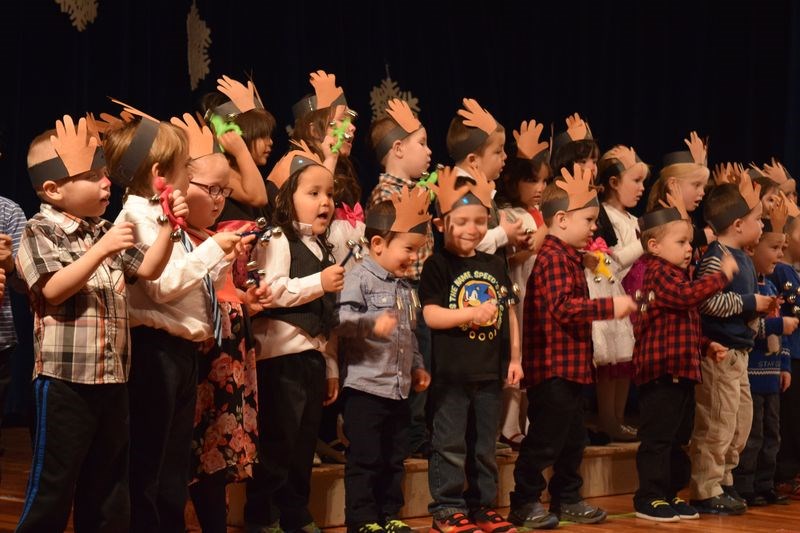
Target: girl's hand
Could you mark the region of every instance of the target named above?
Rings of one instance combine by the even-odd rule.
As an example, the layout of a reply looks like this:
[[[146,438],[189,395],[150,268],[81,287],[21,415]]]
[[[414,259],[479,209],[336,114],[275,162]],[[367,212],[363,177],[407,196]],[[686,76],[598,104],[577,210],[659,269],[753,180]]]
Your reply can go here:
[[[220,144],[224,150],[235,158],[238,158],[250,153],[244,140],[240,135],[233,131],[229,131],[218,137]]]
[[[343,267],[339,265],[331,265],[323,270],[321,273],[321,282],[324,292],[339,292],[343,289],[344,279],[344,273],[345,271]]]
[[[421,392],[427,389],[430,385],[431,377],[429,373],[424,369],[420,368],[416,368],[412,370],[412,387],[415,392]]]
[[[169,196],[169,205],[175,218],[184,218],[188,216],[189,210],[185,197],[180,189],[174,189]]]
[[[339,390],[339,378],[326,378],[326,384],[325,399],[323,402],[323,406],[327,406],[335,402],[338,396]]]

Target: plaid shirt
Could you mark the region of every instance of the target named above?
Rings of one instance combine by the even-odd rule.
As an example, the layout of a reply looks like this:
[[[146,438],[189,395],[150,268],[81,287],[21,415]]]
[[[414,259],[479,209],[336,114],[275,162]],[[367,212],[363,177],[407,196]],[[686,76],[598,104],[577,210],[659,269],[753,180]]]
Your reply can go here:
[[[368,204],[368,209],[381,202],[391,200],[392,194],[401,190],[404,185],[410,189],[418,185],[411,179],[405,180],[383,172],[379,177],[378,183],[373,190],[370,196]],[[417,261],[409,267],[409,273],[408,278],[415,281],[419,281],[424,263],[433,253],[434,241],[432,225],[428,222],[426,234],[426,243],[420,247],[417,253],[418,257]]]
[[[612,298],[590,299],[584,274],[581,255],[578,250],[549,234],[538,254],[531,275],[528,279],[524,303],[523,346],[523,362],[526,385],[532,386],[550,378],[557,377],[583,384],[592,383],[594,379],[593,370],[592,321],[614,319]]]
[[[126,292],[126,277],[134,277],[144,257],[145,245],[138,245],[104,261],[93,273],[84,287],[60,305],[51,305],[43,298],[41,283],[44,277],[70,265],[82,257],[112,226],[109,222],[99,218],[83,220],[56,209],[48,204],[42,204],[39,213],[29,220],[24,230],[17,257],[17,269],[28,287],[28,294],[34,317],[34,343],[35,361],[33,377],[44,375],[75,383],[92,384],[124,383],[128,380],[129,362],[129,331]]]
[[[634,383],[643,384],[664,376],[689,379],[697,382],[701,381],[700,365],[701,347],[701,335],[699,305],[727,285],[727,279],[721,271],[691,281],[687,270],[676,266],[660,258],[648,254],[643,257],[646,269],[642,289],[645,294],[650,291],[654,292],[655,300],[647,305],[647,312],[641,313],[635,333],[636,342],[633,355],[633,362],[635,370]]]

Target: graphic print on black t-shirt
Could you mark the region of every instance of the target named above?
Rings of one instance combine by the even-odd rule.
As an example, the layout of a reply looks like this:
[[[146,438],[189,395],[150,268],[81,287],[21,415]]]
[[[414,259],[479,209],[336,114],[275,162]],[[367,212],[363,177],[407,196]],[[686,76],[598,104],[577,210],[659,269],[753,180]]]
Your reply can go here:
[[[496,303],[498,311],[494,317],[485,323],[481,324],[465,324],[460,326],[461,330],[467,333],[469,339],[478,341],[493,340],[500,330],[505,310],[505,305],[498,296],[498,288],[502,285],[492,274],[477,270],[462,272],[451,284],[448,306],[451,309],[461,309],[471,307],[477,307],[487,302]]]

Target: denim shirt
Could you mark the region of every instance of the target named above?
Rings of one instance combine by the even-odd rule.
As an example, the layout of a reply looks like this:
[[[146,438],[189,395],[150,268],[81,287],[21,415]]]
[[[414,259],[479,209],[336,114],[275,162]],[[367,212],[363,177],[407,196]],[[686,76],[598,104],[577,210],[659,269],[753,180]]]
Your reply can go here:
[[[425,366],[413,331],[418,310],[415,306],[416,298],[408,281],[396,278],[367,255],[362,262],[350,270],[345,277],[344,286],[339,298],[339,323],[335,331],[339,338],[340,376],[343,387],[347,387],[385,398],[398,400],[407,398],[411,387],[411,370]],[[373,332],[375,320],[386,311],[394,312],[397,317],[397,326],[388,338],[377,338]]]

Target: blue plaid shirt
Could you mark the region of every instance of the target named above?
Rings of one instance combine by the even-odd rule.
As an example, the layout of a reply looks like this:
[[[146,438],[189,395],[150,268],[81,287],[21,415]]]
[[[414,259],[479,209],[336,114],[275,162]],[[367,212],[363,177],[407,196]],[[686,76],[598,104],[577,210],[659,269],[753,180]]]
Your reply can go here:
[[[339,336],[340,377],[343,387],[348,387],[381,397],[398,400],[407,398],[410,390],[412,369],[425,367],[417,344],[412,318],[417,312],[412,294],[413,289],[405,279],[398,279],[375,262],[369,255],[363,261],[349,271],[345,277],[344,287],[339,298],[339,324],[335,332]],[[396,329],[387,339],[374,336],[373,330],[376,318],[387,311],[395,312],[398,320]]]
[[[20,206],[7,198],[0,196],[0,233],[9,235],[12,239],[12,255],[16,257],[21,235],[28,220]],[[6,281],[7,287],[0,306],[0,351],[13,347],[17,344],[17,338],[14,323],[8,285],[11,283],[11,276],[7,273]]]

